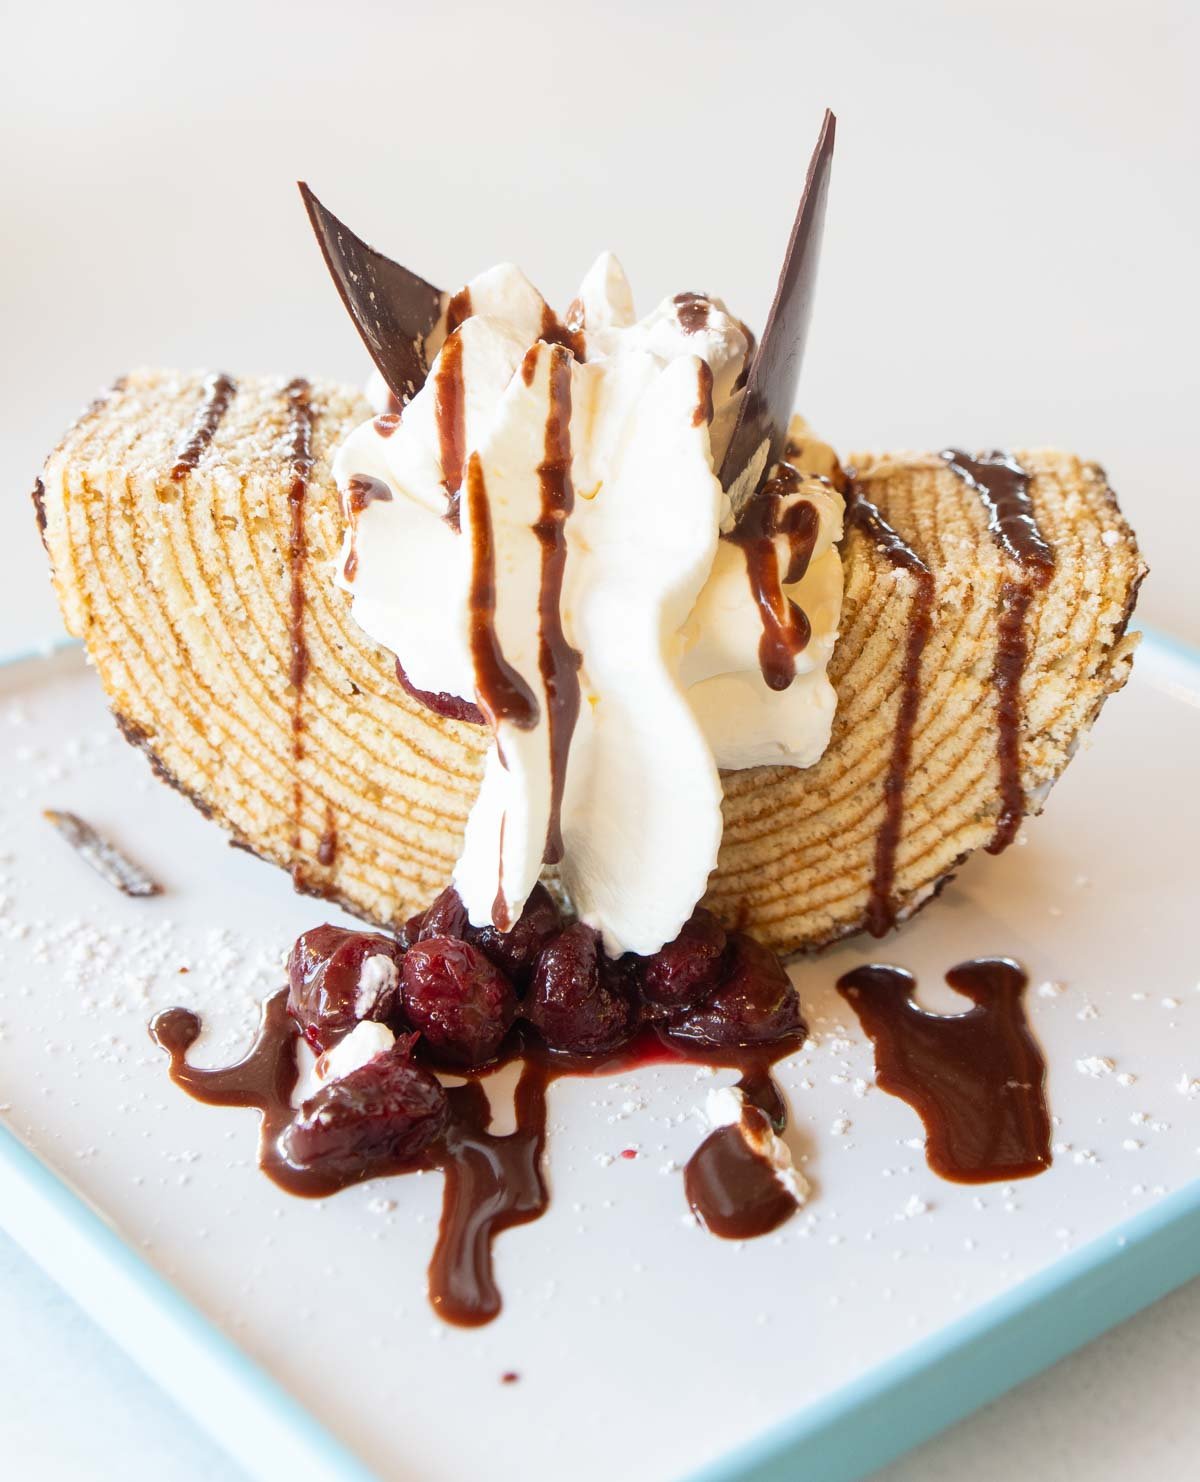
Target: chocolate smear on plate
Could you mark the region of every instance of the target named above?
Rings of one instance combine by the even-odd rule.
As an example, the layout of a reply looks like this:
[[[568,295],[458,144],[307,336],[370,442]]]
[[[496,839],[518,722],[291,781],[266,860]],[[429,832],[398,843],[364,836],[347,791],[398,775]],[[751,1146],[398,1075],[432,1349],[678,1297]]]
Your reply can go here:
[[[878,1085],[916,1109],[926,1129],[926,1159],[932,1171],[951,1181],[970,1183],[1010,1180],[1039,1174],[1051,1165],[1050,1122],[1045,1097],[1045,1061],[1028,1025],[1022,1001],[1028,977],[1015,961],[1003,958],[979,958],[959,964],[946,973],[946,981],[974,1004],[960,1014],[933,1014],[915,1003],[915,977],[898,967],[872,964],[849,971],[838,980],[838,989],[855,1010],[874,1047]]]

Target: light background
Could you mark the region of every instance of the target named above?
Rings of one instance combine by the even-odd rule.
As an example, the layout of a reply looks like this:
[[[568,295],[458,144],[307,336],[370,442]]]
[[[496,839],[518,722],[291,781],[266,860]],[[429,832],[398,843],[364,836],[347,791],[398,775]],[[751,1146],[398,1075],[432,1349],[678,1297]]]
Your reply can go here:
[[[446,287],[503,258],[515,259],[561,307],[599,249],[620,253],[643,311],[668,292],[707,288],[760,326],[823,105],[840,116],[820,293],[802,392],[803,411],[841,448],[1064,445],[1104,464],[1153,566],[1140,617],[1200,643],[1200,506],[1195,468],[1200,237],[1200,25],[1188,0],[847,3],[668,3],[348,4],[109,0],[105,5],[8,5],[0,14],[0,652],[38,643],[59,630],[26,497],[40,462],[77,408],[119,372],[139,363],[362,378],[365,361],[311,241],[292,182],[302,176],[366,238]],[[1193,1379],[1200,1292],[1193,1287],[891,1470],[892,1482],[945,1479],[1192,1478],[1200,1439]],[[14,1478],[233,1478],[233,1469],[9,1246],[0,1244],[0,1433]]]

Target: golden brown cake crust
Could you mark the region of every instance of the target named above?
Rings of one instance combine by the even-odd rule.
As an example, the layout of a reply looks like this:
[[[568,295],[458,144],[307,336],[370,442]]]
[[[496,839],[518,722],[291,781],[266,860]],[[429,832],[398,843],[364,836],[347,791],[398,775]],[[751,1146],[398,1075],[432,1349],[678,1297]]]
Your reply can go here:
[[[328,572],[340,546],[342,514],[328,464],[338,442],[371,411],[357,392],[328,382],[273,378],[239,379],[190,469],[176,468],[218,391],[212,377],[138,371],[90,406],[46,463],[35,499],[68,629],[84,640],[122,729],[162,775],[248,849],[291,871],[295,883],[379,924],[399,925],[449,879],[481,772],[487,733],[431,714],[396,684],[393,658],[359,631]],[[840,638],[830,670],[840,700],[829,752],[812,770],[763,769],[726,775],[725,839],[707,903],[784,954],[815,948],[863,927],[868,910],[902,679],[904,645],[918,584],[855,525],[842,545],[847,589]],[[931,898],[965,855],[992,840],[1000,813],[994,666],[1003,592],[1023,575],[989,535],[983,501],[936,456],[855,457],[857,484],[931,571],[932,632],[924,650],[889,904],[900,920]],[[1027,620],[1029,659],[1020,687],[1019,777],[1031,812],[1037,809],[1107,697],[1127,679],[1136,638],[1124,633],[1145,566],[1101,469],[1059,452],[1018,452],[1030,474],[1035,516],[1058,558],[1053,580],[1032,594]]]

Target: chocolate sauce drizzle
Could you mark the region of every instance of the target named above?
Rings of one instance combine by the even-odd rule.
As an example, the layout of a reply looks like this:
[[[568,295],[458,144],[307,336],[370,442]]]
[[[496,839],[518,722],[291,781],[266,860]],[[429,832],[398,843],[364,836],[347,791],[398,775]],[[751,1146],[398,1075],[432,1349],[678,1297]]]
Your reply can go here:
[[[539,709],[537,699],[520,674],[504,658],[495,627],[495,555],[489,502],[479,454],[472,453],[467,463],[466,490],[472,533],[472,565],[469,595],[469,642],[474,669],[479,707],[488,723],[494,728],[503,720],[521,729],[532,729],[538,723]]]
[[[712,306],[710,301],[706,295],[693,292],[685,292],[675,295],[673,302],[676,307],[679,324],[686,334],[700,333],[708,327]]]
[[[541,513],[533,528],[542,552],[538,603],[539,621],[539,668],[547,699],[551,777],[551,805],[544,859],[550,865],[562,859],[561,809],[569,749],[580,709],[580,653],[567,642],[562,626],[561,605],[567,550],[565,523],[575,505],[571,473],[571,353],[556,345],[550,349],[549,404],[545,427],[543,460],[537,468],[541,494]]]
[[[202,455],[210,444],[220,423],[236,394],[236,380],[222,373],[208,376],[204,383],[204,397],[188,435],[178,451],[171,472],[171,479],[179,481],[196,468]]]
[[[367,475],[355,474],[348,480],[346,492],[346,508],[350,523],[351,545],[342,570],[346,581],[354,581],[358,566],[357,532],[359,515],[373,502],[392,502],[392,491],[384,481]]]
[[[1030,494],[1031,475],[1009,453],[994,451],[974,459],[961,450],[947,449],[940,454],[953,472],[980,494],[988,514],[988,529],[1001,548],[1024,568],[1040,575],[1036,577],[1040,584],[1048,583],[1055,569],[1055,555],[1038,527]]]
[[[1003,582],[996,654],[991,680],[996,694],[997,752],[1001,808],[995,832],[987,847],[989,853],[999,854],[1014,840],[1026,811],[1020,756],[1021,724],[1020,688],[1028,659],[1027,615],[1036,591],[1045,588],[1055,574],[1055,554],[1038,526],[1030,493],[1031,475],[1009,454],[996,451],[974,458],[959,450],[949,449],[941,454],[951,471],[980,494],[988,515],[988,529],[996,543],[1022,570],[1022,580]]]
[[[246,1057],[228,1068],[205,1070],[188,1065],[185,1055],[200,1033],[201,1021],[192,1011],[176,1007],[158,1015],[150,1027],[153,1040],[169,1053],[171,1079],[196,1099],[211,1104],[252,1108],[260,1112],[259,1165],[284,1190],[299,1197],[324,1197],[370,1178],[437,1168],[446,1174],[442,1220],[429,1274],[430,1301],[446,1320],[468,1326],[490,1321],[502,1306],[492,1269],[492,1239],[503,1229],[539,1217],[549,1200],[541,1168],[545,1140],[547,1065],[532,1061],[524,1068],[516,1095],[517,1129],[503,1138],[489,1133],[490,1112],[485,1092],[476,1080],[448,1091],[449,1120],[441,1137],[417,1159],[404,1161],[373,1156],[338,1172],[298,1165],[286,1157],[282,1137],[294,1114],[291,1100],[297,1078],[296,1053],[299,1031],[287,1011],[287,990],[281,990],[265,1002],[259,1032]]]
[[[748,1239],[764,1235],[779,1227],[798,1207],[793,1195],[778,1178],[775,1168],[756,1146],[767,1128],[781,1135],[787,1126],[788,1105],[770,1070],[776,1060],[800,1047],[807,1031],[782,1045],[713,1051],[707,1063],[736,1067],[741,1073],[736,1086],[746,1100],[740,1122],[715,1129],[690,1158],[684,1170],[685,1193],[691,1208],[708,1230],[724,1239]]]
[[[787,690],[795,675],[795,656],[805,648],[812,633],[809,621],[802,609],[784,593],[783,586],[802,580],[811,558],[820,525],[815,507],[809,501],[784,502],[801,487],[800,475],[790,465],[768,482],[747,501],[733,530],[721,537],[743,550],[749,579],[762,624],[758,658],[765,683],[775,691]],[[788,565],[781,573],[775,541],[780,535],[787,538],[789,550]]]
[[[540,340],[548,344],[557,345],[569,351],[580,363],[585,360],[585,342],[581,328],[573,328],[561,322],[549,305],[543,304]]]
[[[714,415],[713,388],[714,379],[711,367],[702,359],[697,362],[698,368],[698,395],[697,404],[692,417],[692,425],[697,427],[711,424]]]
[[[913,578],[913,594],[905,638],[898,707],[889,763],[884,785],[884,819],[876,838],[874,868],[867,909],[867,928],[873,936],[882,937],[895,923],[894,889],[896,854],[901,832],[906,785],[911,758],[913,734],[921,697],[920,674],[922,656],[932,630],[932,613],[935,585],[930,569],[854,483],[852,475],[847,490],[846,522],[860,530],[894,568],[907,571]]]
[[[288,499],[290,525],[288,554],[289,576],[289,683],[291,687],[291,717],[293,766],[292,831],[291,845],[294,851],[300,849],[303,799],[300,770],[304,755],[303,695],[309,667],[309,653],[305,633],[305,600],[304,575],[307,558],[307,535],[305,519],[308,485],[313,464],[312,435],[316,413],[311,401],[311,386],[305,378],[297,377],[288,383],[283,392],[287,404],[288,418],[286,430],[290,476]],[[293,867],[293,878],[299,883],[296,873],[300,867],[297,862]]]
[[[459,497],[466,454],[465,395],[462,360],[463,350],[461,337],[455,332],[449,336],[442,347],[435,383],[435,410],[444,487],[449,499],[445,519],[457,531],[460,527]]]
[[[948,1180],[971,1183],[1017,1179],[1040,1173],[1050,1166],[1050,1122],[1044,1094],[1045,1062],[1027,1024],[1022,1002],[1027,976],[1015,962],[1001,958],[980,958],[960,964],[946,973],[947,983],[974,1001],[971,1010],[955,1015],[931,1014],[914,1002],[915,979],[903,969],[881,965],[863,966],[840,977],[837,988],[854,1008],[874,1047],[879,1087],[907,1102],[920,1115],[926,1131],[926,1157],[931,1169]]]
[[[769,1126],[768,1119],[757,1107],[745,1105],[740,1122],[715,1129],[689,1160],[685,1169],[685,1190],[689,1205],[708,1230],[721,1238],[740,1240],[762,1236],[781,1226],[797,1209],[796,1199],[780,1180],[770,1162],[757,1151],[755,1144]]]
[[[469,287],[464,287],[450,297],[447,304],[446,317],[446,336],[453,334],[467,318],[473,314],[473,307]]]
[[[244,1058],[226,1069],[201,1069],[187,1064],[186,1054],[200,1034],[201,1019],[189,1009],[173,1008],[160,1013],[149,1026],[152,1039],[169,1054],[171,1080],[196,1099],[209,1104],[254,1108],[260,1113],[259,1164],[263,1172],[287,1192],[304,1197],[324,1197],[371,1178],[438,1169],[445,1174],[442,1218],[428,1273],[430,1302],[443,1318],[458,1325],[475,1326],[493,1320],[503,1306],[493,1271],[492,1244],[500,1231],[537,1219],[548,1207],[549,1195],[543,1169],[546,1140],[548,1087],[557,1077],[574,1074],[613,1076],[645,1064],[689,1061],[740,1068],[748,1110],[782,1131],[787,1107],[769,1071],[776,1060],[800,1047],[803,1033],[771,1046],[709,1051],[665,1040],[649,1027],[625,1048],[609,1056],[584,1057],[550,1052],[535,1038],[514,1033],[504,1059],[521,1058],[522,1067],[515,1094],[516,1128],[505,1136],[491,1133],[489,1101],[476,1073],[467,1072],[467,1083],[447,1089],[448,1119],[442,1135],[416,1159],[401,1161],[370,1154],[351,1167],[298,1166],[285,1155],[283,1136],[294,1115],[292,1099],[297,1080],[296,1049],[301,1033],[287,1010],[287,990],[283,988],[265,1002],[257,1038]],[[713,1230],[727,1220],[739,1225],[739,1239],[775,1228],[795,1207],[779,1208],[768,1224],[753,1170],[709,1152],[691,1179],[702,1218],[713,1208]]]

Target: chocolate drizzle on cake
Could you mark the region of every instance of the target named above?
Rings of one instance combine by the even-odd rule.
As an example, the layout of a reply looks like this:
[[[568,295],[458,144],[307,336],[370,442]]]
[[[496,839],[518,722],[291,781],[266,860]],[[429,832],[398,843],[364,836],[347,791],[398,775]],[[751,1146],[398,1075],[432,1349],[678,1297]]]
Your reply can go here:
[[[283,392],[287,407],[286,440],[290,481],[288,485],[289,527],[288,567],[289,571],[289,682],[291,693],[292,765],[292,850],[297,851],[301,848],[303,808],[301,769],[304,756],[303,694],[309,667],[309,654],[305,630],[305,569],[307,562],[306,506],[309,480],[313,464],[312,435],[316,412],[311,402],[311,387],[307,380],[299,376],[288,383]],[[298,884],[299,862],[293,862],[293,879]]]
[[[495,554],[489,501],[479,454],[472,453],[467,463],[466,490],[472,541],[472,563],[469,596],[469,643],[475,674],[476,692],[480,710],[493,729],[503,720],[521,729],[532,729],[538,723],[539,709],[536,698],[520,674],[505,659],[495,627]]]
[[[743,507],[733,530],[721,537],[742,549],[752,590],[762,623],[759,651],[760,668],[766,685],[777,691],[787,690],[795,676],[795,656],[806,647],[812,632],[806,613],[783,591],[784,585],[800,581],[808,569],[820,525],[815,507],[809,501],[788,499],[802,487],[800,475],[789,465],[782,465],[781,472],[753,495]],[[786,568],[781,572],[776,541],[785,536],[789,554]]]
[[[567,550],[565,523],[575,505],[571,470],[571,354],[555,344],[549,352],[549,402],[545,426],[543,459],[537,468],[541,495],[540,517],[533,528],[542,551],[538,602],[539,630],[539,668],[547,700],[551,773],[551,804],[544,858],[549,865],[562,859],[561,808],[569,749],[580,709],[579,670],[582,656],[568,643],[562,626],[561,605]],[[538,360],[536,349],[525,358]]]
[[[445,519],[457,531],[460,527],[459,497],[466,454],[465,395],[462,360],[463,350],[461,337],[455,332],[449,336],[442,347],[435,383],[435,410],[442,478],[448,499]]]
[[[974,458],[959,450],[949,448],[940,454],[950,469],[980,494],[988,514],[988,529],[1001,548],[1043,585],[1052,577],[1055,567],[1054,553],[1038,527],[1030,493],[1031,475],[1008,453],[996,451]]]
[[[324,821],[324,829],[318,844],[317,857],[319,864],[325,868],[331,868],[336,861],[338,849],[338,829],[332,805],[327,802],[325,806]]]
[[[920,1115],[926,1131],[926,1157],[931,1169],[948,1180],[969,1183],[1017,1179],[1040,1173],[1051,1164],[1049,1117],[1044,1094],[1045,1062],[1027,1024],[1022,1002],[1027,976],[1015,962],[1001,958],[983,958],[961,963],[946,973],[947,982],[974,1002],[966,1013],[947,1015],[929,1013],[914,1003],[915,979],[897,966],[868,965],[841,976],[837,988],[854,1008],[873,1045],[879,1087],[907,1102]]]
[[[884,818],[876,837],[875,860],[867,910],[867,928],[875,937],[883,936],[895,923],[894,890],[896,855],[902,827],[905,791],[911,759],[913,734],[921,697],[920,676],[922,655],[931,633],[935,582],[928,567],[854,482],[852,473],[847,492],[846,523],[860,530],[893,567],[911,574],[913,589],[901,667],[900,694],[887,773],[884,782]]]
[[[171,471],[172,480],[179,481],[196,468],[201,457],[210,444],[221,421],[232,402],[237,390],[235,379],[223,373],[208,376],[204,383],[204,395],[188,436],[177,452]]]
[[[1054,552],[1038,526],[1030,492],[1031,476],[1010,454],[996,451],[975,458],[952,448],[941,455],[949,468],[980,495],[988,515],[988,529],[996,543],[1021,569],[1021,580],[1002,582],[997,647],[991,681],[996,695],[997,746],[1001,808],[996,829],[987,847],[990,853],[998,854],[1013,841],[1025,815],[1026,803],[1021,774],[1021,685],[1028,658],[1027,617],[1036,592],[1048,585],[1055,571]]]

